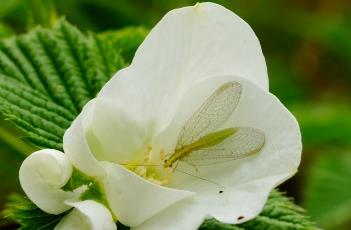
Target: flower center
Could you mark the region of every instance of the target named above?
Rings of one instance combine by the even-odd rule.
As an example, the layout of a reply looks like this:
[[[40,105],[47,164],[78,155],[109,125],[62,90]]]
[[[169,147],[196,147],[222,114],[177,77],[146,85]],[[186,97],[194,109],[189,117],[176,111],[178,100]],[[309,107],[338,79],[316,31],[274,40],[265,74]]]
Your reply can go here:
[[[173,169],[174,168],[168,167],[164,167],[165,154],[164,150],[159,150],[159,155],[157,161],[152,158],[153,149],[151,145],[148,145],[145,151],[144,157],[142,161],[136,164],[132,163],[125,164],[124,166],[131,171],[153,183],[164,186],[170,183],[172,175]]]

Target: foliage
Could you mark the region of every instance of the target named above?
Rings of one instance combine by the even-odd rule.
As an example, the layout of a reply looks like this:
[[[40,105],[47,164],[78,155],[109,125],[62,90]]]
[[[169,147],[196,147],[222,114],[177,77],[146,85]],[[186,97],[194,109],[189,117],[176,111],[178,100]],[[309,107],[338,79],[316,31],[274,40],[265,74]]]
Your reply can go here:
[[[143,27],[128,27],[123,29],[115,31],[110,31],[104,32],[99,34],[99,38],[101,38],[104,42],[109,43],[113,46],[114,49],[120,51],[124,59],[127,63],[131,62],[136,50],[141,42],[143,41],[146,36],[148,32],[148,30]]]
[[[130,52],[134,51],[141,41],[141,37],[146,35],[145,29],[140,34],[140,29],[131,29],[99,36],[83,34],[64,20],[60,20],[54,30],[38,28],[26,34],[3,41],[0,45],[0,106],[2,112],[20,128],[25,132],[29,141],[40,147],[62,149],[62,137],[65,130],[87,101],[93,97],[114,72],[125,65],[125,57],[129,61],[131,56]],[[313,225],[297,206],[293,205],[290,200],[277,192],[273,192],[262,214],[257,218],[237,227],[222,224],[212,221],[207,222],[203,225],[202,229],[226,229],[230,228],[249,229],[314,229]],[[5,212],[7,217],[22,224],[24,229],[45,229],[56,224],[63,215],[49,215],[41,211],[27,199],[17,196],[12,198]],[[66,189],[73,189],[88,179],[76,170],[71,181],[67,184]],[[136,33],[137,40],[130,39]],[[111,42],[104,42],[105,38]],[[114,36],[116,41],[111,41]]]
[[[306,189],[306,197],[305,204],[313,217],[317,221],[324,227],[327,229],[347,229],[348,224],[350,224],[351,216],[351,198],[350,194],[351,188],[351,173],[350,169],[351,161],[351,154],[348,150],[342,153],[329,150],[329,153],[322,156],[316,161],[310,171],[308,179],[308,185]]]
[[[114,52],[94,36],[85,36],[62,19],[53,31],[42,28],[38,28],[27,34],[2,41],[0,45],[0,108],[7,118],[11,120],[27,134],[26,138],[35,145],[48,148],[62,149],[62,138],[65,130],[87,101],[94,97],[102,86],[116,70],[122,67],[124,61],[118,52]]]
[[[63,213],[59,215],[54,215],[45,213],[36,206],[28,199],[19,195],[11,195],[9,198],[9,202],[7,203],[6,208],[3,214],[5,217],[10,219],[15,220],[21,225],[21,230],[52,230],[56,225],[67,213]]]
[[[9,36],[13,33],[9,27],[7,25],[0,22],[0,38],[4,38]]]
[[[337,102],[326,102],[312,103],[310,102],[300,103],[296,106],[292,106],[292,110],[299,121],[301,127],[305,145],[304,146],[305,148],[312,149],[318,153],[329,146],[339,146],[342,152],[342,147],[351,147],[351,139],[349,138],[351,135],[351,109],[346,101],[344,102],[340,100]],[[336,155],[333,157],[337,157],[337,153]]]

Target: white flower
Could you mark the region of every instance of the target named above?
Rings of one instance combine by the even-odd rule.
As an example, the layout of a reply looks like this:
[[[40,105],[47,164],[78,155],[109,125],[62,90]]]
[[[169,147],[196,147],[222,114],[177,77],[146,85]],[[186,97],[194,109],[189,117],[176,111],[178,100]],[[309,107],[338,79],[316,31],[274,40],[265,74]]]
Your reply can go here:
[[[63,153],[59,151],[50,149],[38,151],[27,157],[21,166],[19,174],[21,185],[27,195],[39,208],[48,213],[56,215],[72,209],[56,226],[55,230],[68,229],[72,230],[79,229],[87,229],[96,230],[94,229],[108,230],[117,229],[109,210],[100,203],[90,200],[80,201],[79,197],[87,188],[87,186],[82,186],[76,189],[72,192],[61,189],[69,180],[73,170],[71,163]]]
[[[137,51],[131,65],[117,73],[103,88],[97,97],[88,103],[66,132],[64,138],[64,150],[74,167],[100,181],[110,209],[120,222],[136,229],[197,229],[206,218],[213,217],[224,223],[240,223],[256,217],[262,209],[269,193],[272,189],[296,173],[300,161],[301,147],[300,131],[296,120],[274,95],[269,92],[266,66],[259,42],[251,28],[241,19],[230,11],[214,3],[203,3],[169,12],[152,30]],[[169,157],[180,151],[177,144],[197,141],[208,134],[187,129],[194,128],[209,131],[211,137],[219,135],[213,133],[220,130],[244,130],[235,140],[232,158],[226,154],[226,162],[216,162],[225,155],[202,155],[190,150],[171,162]],[[45,199],[44,190],[24,190],[39,207],[50,206],[65,200],[66,194],[53,190],[48,191],[50,199]],[[212,100],[214,93],[224,100],[208,111],[201,106]],[[211,121],[201,128],[204,118]],[[32,176],[28,176],[20,181],[29,181]],[[205,166],[196,163],[206,161]],[[57,182],[60,189],[64,183]],[[60,178],[48,178],[53,180],[60,181]],[[192,135],[199,138],[191,139]]]

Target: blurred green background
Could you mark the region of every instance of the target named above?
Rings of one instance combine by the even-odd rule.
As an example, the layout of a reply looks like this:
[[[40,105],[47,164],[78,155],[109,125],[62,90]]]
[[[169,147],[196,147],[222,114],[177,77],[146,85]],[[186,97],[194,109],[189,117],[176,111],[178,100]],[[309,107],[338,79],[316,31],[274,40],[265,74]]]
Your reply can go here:
[[[304,148],[302,163],[298,174],[280,187],[285,191],[296,200],[298,204],[305,208],[319,226],[328,229],[351,229],[351,71],[351,1],[347,0],[249,0],[233,0],[231,1],[215,1],[232,10],[250,24],[259,38],[266,58],[270,79],[270,88],[295,115],[301,126]],[[58,17],[63,16],[84,31],[100,32],[117,29],[128,26],[141,25],[150,28],[169,10],[178,7],[195,4],[197,1],[183,0],[61,0],[54,1],[43,0],[0,0],[0,39],[14,35],[24,33],[38,24],[50,27]],[[0,208],[9,192],[21,192],[18,180],[18,169],[25,156],[35,149],[20,139],[21,133],[11,124],[0,117]]]

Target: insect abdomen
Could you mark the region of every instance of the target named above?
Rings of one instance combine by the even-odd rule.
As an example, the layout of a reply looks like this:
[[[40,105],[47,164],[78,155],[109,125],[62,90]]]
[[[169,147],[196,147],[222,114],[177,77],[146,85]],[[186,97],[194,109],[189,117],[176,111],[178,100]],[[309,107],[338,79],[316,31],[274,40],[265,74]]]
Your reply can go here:
[[[223,141],[234,134],[237,130],[236,128],[229,128],[210,133],[202,137],[195,142],[193,144],[196,146],[193,151],[196,150],[207,148],[220,144]]]
[[[190,154],[194,151],[207,148],[218,144],[234,134],[237,130],[236,128],[228,128],[226,129],[225,129],[208,134],[200,138],[196,141],[179,149],[178,149],[172,154],[170,158],[166,159],[164,167],[171,167],[174,162],[181,159]]]

